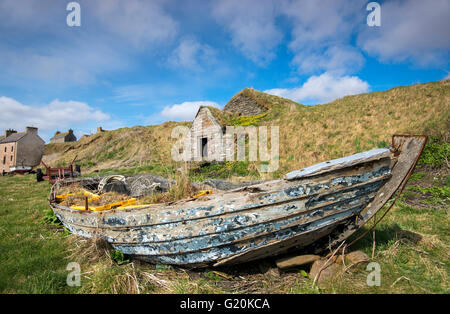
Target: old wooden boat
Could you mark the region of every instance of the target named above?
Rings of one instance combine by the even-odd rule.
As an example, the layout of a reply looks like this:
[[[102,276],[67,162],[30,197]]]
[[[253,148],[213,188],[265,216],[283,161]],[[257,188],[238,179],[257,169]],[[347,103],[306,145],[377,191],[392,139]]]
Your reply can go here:
[[[393,135],[391,147],[372,150],[325,162],[286,174],[283,179],[272,180],[241,188],[196,198],[138,208],[113,209],[105,211],[76,210],[55,203],[56,185],[52,189],[49,199],[51,207],[58,218],[72,233],[85,237],[98,237],[106,239],[115,249],[152,263],[186,265],[227,265],[245,262],[277,254],[307,246],[319,249],[335,247],[351,235],[374,216],[393,195],[404,187],[416,164],[426,142],[426,137],[419,135]]]

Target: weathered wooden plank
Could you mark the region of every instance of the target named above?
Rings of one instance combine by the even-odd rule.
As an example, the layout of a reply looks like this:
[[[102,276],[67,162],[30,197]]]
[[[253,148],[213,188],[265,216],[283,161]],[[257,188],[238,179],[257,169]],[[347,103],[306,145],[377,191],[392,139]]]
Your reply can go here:
[[[321,220],[327,219],[341,213],[357,208],[361,210],[374,198],[375,193],[355,200],[349,200],[340,204],[334,204],[320,211],[292,217],[287,217],[286,219],[242,228],[238,229],[205,236],[199,236],[181,239],[173,239],[162,242],[137,242],[131,243],[125,242],[119,243],[115,241],[110,243],[128,245],[133,245],[137,248],[144,247],[147,255],[153,255],[176,254],[182,252],[191,252],[208,249],[221,246],[225,243],[239,245],[245,245],[249,241],[265,236],[300,225],[304,225]],[[77,229],[71,229],[72,232],[77,233]]]
[[[126,254],[138,255],[148,261],[182,265],[212,262],[221,259],[229,258],[233,256],[237,256],[262,247],[267,246],[312,232],[316,232],[325,228],[331,227],[352,216],[363,208],[356,208],[349,211],[340,213],[327,218],[304,225],[297,225],[285,230],[275,232],[264,237],[250,240],[244,244],[239,245],[224,243],[221,247],[216,247],[203,251],[197,251],[185,253],[178,253],[163,255],[150,255],[144,244],[139,246],[120,244],[112,244],[113,247],[120,250]]]
[[[333,171],[344,168],[352,167],[362,163],[368,162],[385,158],[390,158],[391,153],[389,149],[385,148],[381,148],[379,149],[375,149],[336,159],[316,164],[306,168],[298,170],[293,171],[286,174],[284,178],[287,180],[291,180],[303,178],[321,174],[325,172]]]

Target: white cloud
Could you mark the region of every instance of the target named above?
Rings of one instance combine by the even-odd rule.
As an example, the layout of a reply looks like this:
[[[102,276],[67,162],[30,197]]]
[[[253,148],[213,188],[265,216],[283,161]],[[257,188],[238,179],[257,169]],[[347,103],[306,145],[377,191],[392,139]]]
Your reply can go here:
[[[166,11],[166,1],[129,0],[125,1],[113,0],[104,1],[98,0],[80,0],[81,12],[81,27],[67,27],[65,18],[69,12],[65,10],[67,3],[49,0],[22,0],[19,6],[14,0],[0,1],[0,34],[5,35],[0,43],[0,84],[11,86],[37,86],[36,81],[47,86],[68,87],[79,85],[95,84],[106,81],[109,74],[127,69],[132,69],[140,60],[135,56],[144,50],[149,54],[156,54],[169,45],[178,33],[178,23]]]
[[[214,102],[210,101],[196,101],[192,102],[184,102],[180,104],[175,104],[170,106],[166,106],[161,112],[161,116],[166,119],[180,121],[186,121],[193,120],[200,106],[210,106],[220,108],[220,105]]]
[[[350,46],[334,46],[326,49],[323,53],[307,51],[299,51],[295,56],[292,62],[293,64],[298,66],[300,72],[309,74],[324,70],[330,73],[334,73],[339,75],[356,72],[363,66],[365,59],[358,50]]]
[[[384,62],[394,61],[398,62],[409,61],[424,66],[432,64],[447,64],[450,47],[450,38],[449,34],[450,24],[449,14],[450,10],[450,1],[446,0],[423,1],[419,0],[412,0],[400,1],[396,1],[384,2],[381,6],[381,26],[372,28],[365,27],[358,37],[358,44],[367,52],[371,55],[378,57]]]
[[[250,0],[235,0],[233,1],[220,1],[214,2],[214,6],[212,12],[213,17],[231,34],[232,44],[236,47],[248,58],[260,65],[265,65],[275,57],[274,49],[282,40],[282,34],[275,24],[276,14],[276,6],[274,2],[270,0],[260,0],[256,1]]]
[[[448,14],[450,10],[450,1],[446,0],[425,1],[419,0],[398,0],[386,1],[381,4],[381,27],[369,27],[365,22],[369,13],[366,9],[368,0],[355,0],[350,3],[346,0],[323,0],[318,4],[317,0],[256,1],[239,1],[223,1],[213,6],[212,15],[231,35],[232,44],[236,47],[248,58],[263,66],[275,58],[275,49],[283,40],[282,28],[289,27],[288,47],[294,55],[292,64],[300,74],[317,75],[325,71],[337,75],[347,75],[358,72],[364,65],[363,51],[385,62],[411,62],[421,66],[442,65],[448,62],[450,43],[448,32],[450,25]],[[353,42],[357,39],[357,44]]]
[[[9,128],[13,128],[19,131],[24,130],[26,126],[33,126],[38,127],[39,131],[43,133],[43,138],[48,140],[49,135],[58,130],[62,131],[71,128],[75,130],[88,127],[89,125],[107,121],[110,119],[109,115],[82,102],[72,101],[61,101],[56,99],[48,104],[41,106],[37,106],[25,105],[9,97],[0,96],[0,130],[4,130]]]
[[[323,47],[338,41],[346,41],[350,39],[355,24],[357,20],[363,20],[366,13],[363,4],[367,2],[363,0],[352,1],[352,5],[348,5],[348,1],[344,0],[325,0],[321,1],[319,6],[316,0],[293,0],[283,2],[281,6],[281,12],[290,18],[292,26],[293,39],[290,45],[293,50],[302,49],[308,49],[312,44],[315,48],[321,45]]]
[[[324,73],[319,76],[312,76],[300,87],[289,89],[273,89],[267,90],[264,92],[271,94],[294,100],[295,101],[303,103],[314,104],[313,102],[325,103],[342,97],[344,96],[364,93],[369,91],[369,84],[354,76],[349,76],[335,77],[328,73]]]
[[[353,73],[359,70],[364,62],[364,58],[358,50],[350,46],[352,36],[357,30],[358,26],[365,17],[364,0],[353,1],[350,6],[346,0],[327,0],[321,1],[319,6],[317,0],[292,0],[281,3],[280,10],[283,15],[287,16],[292,28],[292,39],[288,46],[294,54],[293,63],[300,73],[309,74],[319,73],[324,71],[333,72],[337,74]]]
[[[215,50],[208,45],[199,43],[199,42],[193,39],[185,38],[180,43],[174,50],[168,59],[169,64],[174,67],[180,67],[196,71],[207,68],[212,64],[216,62],[215,57],[216,54]]]
[[[56,3],[51,0],[22,0],[19,6],[16,0],[2,0],[0,3],[0,29],[7,29],[12,32],[17,31],[24,33],[24,31],[29,32],[42,31],[56,33],[62,29],[54,26],[59,24],[59,19],[54,18],[63,12],[64,15],[67,3]],[[65,23],[65,20],[60,19]]]
[[[53,46],[47,48],[44,53],[41,49],[28,49],[18,52],[12,47],[6,47],[0,46],[0,65],[2,69],[0,72],[0,80],[8,85],[12,82],[16,85],[21,84],[27,80],[37,80],[43,83],[51,83],[57,86],[66,85],[85,85],[99,82],[100,76],[115,71],[124,69],[130,66],[132,62],[128,57],[121,55],[121,53],[110,49],[102,43],[97,43],[88,41],[84,42],[74,40],[73,44],[77,49],[63,45],[54,44]]]
[[[164,1],[126,0],[128,1],[114,0],[98,1],[86,3],[90,6],[86,10],[92,9],[97,21],[103,25],[106,31],[118,35],[123,39],[131,43],[138,48],[146,48],[153,44],[157,43],[161,44],[174,38],[178,31],[178,23],[168,14],[164,8]]]

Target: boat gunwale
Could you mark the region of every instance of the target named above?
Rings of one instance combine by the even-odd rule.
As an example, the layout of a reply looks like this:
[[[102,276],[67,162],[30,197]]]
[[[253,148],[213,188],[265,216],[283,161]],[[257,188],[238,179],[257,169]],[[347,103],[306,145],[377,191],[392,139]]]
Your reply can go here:
[[[379,158],[375,158],[372,155],[370,159],[361,161],[357,163],[335,169],[331,169],[328,171],[309,175],[305,177],[290,179],[283,178],[270,180],[256,183],[256,184],[225,191],[220,191],[214,194],[215,196],[220,195],[226,195],[234,193],[245,192],[252,189],[258,189],[258,186],[283,182],[289,184],[291,184],[296,181],[307,180],[313,181],[316,177],[320,177],[326,175],[330,175],[337,172],[344,171],[349,168],[358,167],[362,167],[382,161],[392,160],[392,157],[388,156],[382,156]],[[179,204],[197,200],[201,198],[189,198],[173,201],[148,205],[144,207],[124,208],[118,208],[107,210],[96,211],[75,209],[59,204],[54,201],[55,197],[53,196],[54,192],[54,187],[58,184],[58,180],[52,187],[48,199],[51,207],[55,206],[61,210],[73,213],[101,216],[108,214],[144,211],[150,209],[160,209]],[[260,193],[272,193],[275,191],[265,191]],[[259,193],[257,192],[253,194]]]

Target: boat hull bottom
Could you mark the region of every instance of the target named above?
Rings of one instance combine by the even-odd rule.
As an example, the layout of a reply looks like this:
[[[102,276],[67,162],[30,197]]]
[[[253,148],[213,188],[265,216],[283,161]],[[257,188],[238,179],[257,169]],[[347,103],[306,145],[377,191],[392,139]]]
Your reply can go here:
[[[181,266],[188,266],[194,268],[207,267],[212,266],[216,267],[223,266],[228,266],[250,262],[268,257],[299,250],[314,243],[320,239],[328,235],[335,230],[336,225],[328,226],[310,233],[292,237],[282,241],[248,251],[231,257],[216,261],[196,263],[189,263],[185,264],[181,263],[177,256],[173,256],[173,260],[170,256],[159,257],[161,256],[132,255],[137,259],[154,264],[169,264]]]

